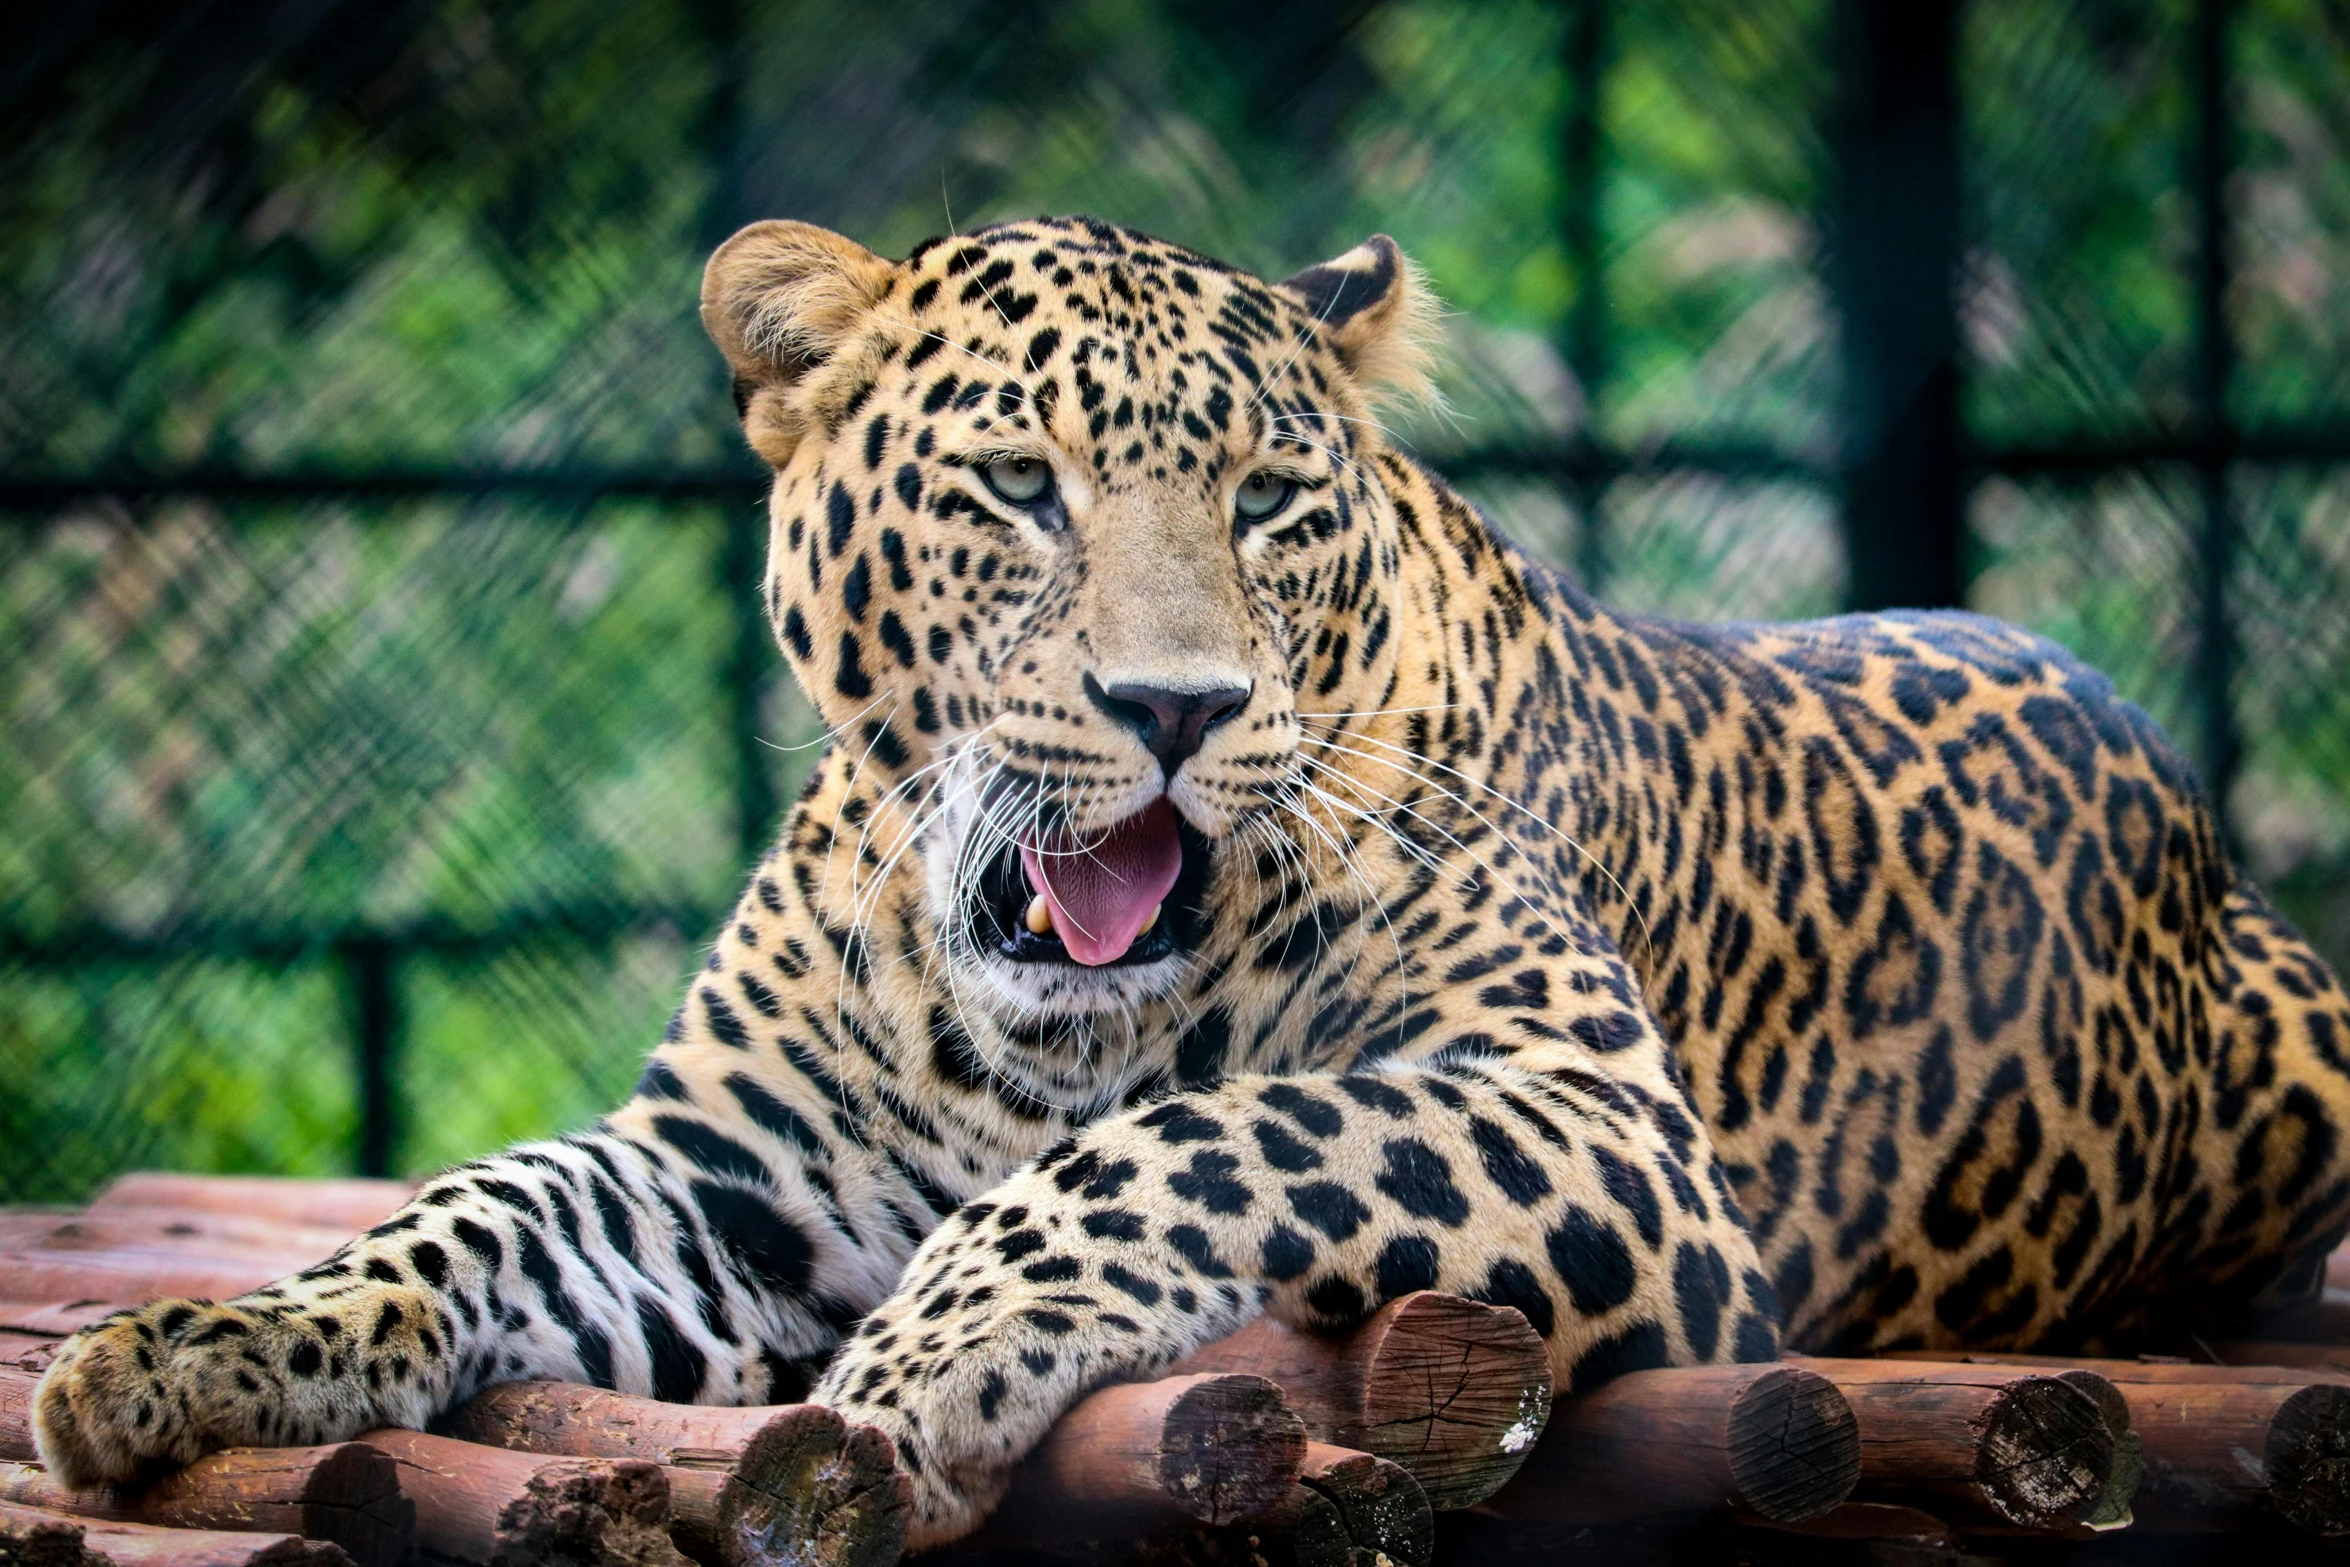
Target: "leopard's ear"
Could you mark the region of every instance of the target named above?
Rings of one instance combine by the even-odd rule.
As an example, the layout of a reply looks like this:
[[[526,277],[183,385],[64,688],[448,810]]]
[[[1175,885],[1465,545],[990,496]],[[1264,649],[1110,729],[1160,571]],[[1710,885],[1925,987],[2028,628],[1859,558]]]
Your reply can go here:
[[[1378,233],[1341,255],[1303,270],[1278,285],[1315,318],[1320,333],[1369,392],[1425,402],[1436,399],[1431,375],[1440,306],[1420,272],[1391,237]]]
[[[802,222],[771,220],[750,224],[719,246],[706,265],[699,308],[706,330],[731,367],[736,404],[750,445],[773,466],[783,467],[818,410],[799,391],[812,373],[839,359],[856,345],[860,323],[889,291],[897,266],[837,233]]]

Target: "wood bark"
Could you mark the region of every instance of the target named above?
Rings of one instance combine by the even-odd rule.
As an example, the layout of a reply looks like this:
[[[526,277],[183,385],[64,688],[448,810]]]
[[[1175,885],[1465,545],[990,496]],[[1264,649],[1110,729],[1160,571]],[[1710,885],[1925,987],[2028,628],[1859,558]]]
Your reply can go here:
[[[0,1500],[103,1519],[167,1527],[288,1534],[337,1543],[358,1567],[398,1567],[408,1557],[414,1532],[415,1505],[400,1493],[396,1464],[381,1452],[360,1442],[305,1448],[241,1448],[215,1453],[143,1486],[67,1490],[36,1464],[0,1462]]]
[[[673,1533],[687,1552],[727,1567],[751,1567],[787,1560],[815,1567],[884,1567],[902,1551],[911,1484],[897,1468],[887,1438],[870,1427],[850,1425],[831,1410],[811,1405],[719,1408],[668,1404],[573,1384],[533,1381],[493,1387],[443,1419],[439,1428],[449,1435],[498,1448],[552,1455],[644,1459],[671,1468]]]
[[[1544,1437],[1512,1481],[1479,1509],[1496,1517],[1589,1525],[1725,1509],[1781,1523],[1821,1517],[1847,1500],[1862,1474],[1862,1442],[1854,1411],[1833,1384],[1813,1371],[1775,1364],[1670,1368],[1628,1374],[1559,1403]]]
[[[669,1488],[661,1467],[643,1460],[555,1458],[507,1452],[418,1432],[385,1428],[359,1438],[397,1463],[401,1493],[416,1505],[416,1541],[424,1556],[490,1567],[686,1567],[669,1538]]]
[[[1284,1500],[1299,1477],[1308,1447],[1304,1428],[1272,1382],[1257,1376],[1196,1374],[1102,1389],[1069,1411],[1015,1470],[1004,1504],[969,1543],[974,1548],[1075,1548],[1193,1534],[1201,1524],[1221,1526],[1255,1519]]]
[[[1788,1362],[1828,1378],[1854,1410],[1861,1446],[1860,1499],[1910,1502],[1954,1521],[2049,1530],[2083,1526],[2111,1496],[2116,1442],[2096,1399],[2079,1383],[2016,1367],[1895,1361],[1806,1358]]]
[[[32,1567],[238,1567],[350,1567],[350,1558],[335,1544],[305,1540],[292,1534],[166,1528],[76,1516],[0,1501],[0,1561]]]
[[[1469,1506],[1499,1491],[1525,1460],[1550,1415],[1552,1382],[1548,1356],[1539,1336],[1514,1308],[1490,1306],[1431,1290],[1399,1297],[1346,1335],[1328,1336],[1291,1328],[1265,1316],[1171,1367],[1174,1373],[1227,1372],[1261,1375],[1276,1382],[1315,1440],[1380,1456],[1408,1470],[1438,1511]]]

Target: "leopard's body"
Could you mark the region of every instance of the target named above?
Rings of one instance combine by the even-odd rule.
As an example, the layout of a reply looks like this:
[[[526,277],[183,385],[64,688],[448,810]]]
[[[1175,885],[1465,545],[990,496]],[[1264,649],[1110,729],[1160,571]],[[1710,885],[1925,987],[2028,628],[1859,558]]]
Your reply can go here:
[[[997,1499],[1009,1464],[1087,1387],[1150,1371],[1259,1311],[1328,1324],[1425,1285],[1517,1306],[1544,1336],[1566,1386],[1634,1367],[1822,1348],[2115,1344],[2306,1286],[2350,1216],[2350,1008],[2320,959],[2231,871],[2198,786],[2154,725],[2053,644],[1962,614],[1703,628],[1608,612],[1514,549],[1371,422],[1374,384],[1411,379],[1416,283],[1384,239],[1276,287],[1106,224],[1059,220],[1001,226],[887,263],[822,230],[763,224],[714,257],[704,300],[755,446],[776,469],[769,601],[786,654],[838,734],[627,1104],[593,1130],[454,1169],[330,1264],[225,1305],[162,1302],[85,1332],[62,1353],[37,1409],[44,1452],[75,1481],[231,1442],[309,1442],[426,1418],[491,1380],[546,1373],[689,1401],[768,1401],[831,1356],[815,1395],[889,1431],[917,1480],[917,1540],[953,1538]],[[1107,966],[1017,960],[980,917],[987,867],[1050,824],[1097,834],[1166,796],[1185,819],[1188,852],[1161,955]],[[1164,762],[1112,687],[1244,693],[1187,758]],[[992,475],[1052,473],[1043,501],[1006,499]]]

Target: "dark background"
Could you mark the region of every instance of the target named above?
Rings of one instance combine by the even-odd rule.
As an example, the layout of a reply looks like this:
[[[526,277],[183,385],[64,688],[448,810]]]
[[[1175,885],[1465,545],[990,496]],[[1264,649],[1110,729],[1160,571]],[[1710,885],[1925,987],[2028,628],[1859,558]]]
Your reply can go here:
[[[68,7],[0,25],[0,1200],[72,1199],[124,1167],[414,1172],[590,1117],[618,1098],[804,766],[814,728],[757,615],[764,515],[693,300],[703,255],[742,220],[795,215],[897,255],[928,234],[1041,211],[1096,212],[1279,276],[1381,230],[1395,234],[1451,303],[1450,409],[1409,434],[1518,537],[1620,604],[1698,617],[1810,615],[1850,605],[1963,603],[2029,624],[2100,664],[2179,735],[2217,789],[2239,852],[2340,964],[2350,957],[2350,0],[1653,0],[1649,3],[718,0],[200,0]]]

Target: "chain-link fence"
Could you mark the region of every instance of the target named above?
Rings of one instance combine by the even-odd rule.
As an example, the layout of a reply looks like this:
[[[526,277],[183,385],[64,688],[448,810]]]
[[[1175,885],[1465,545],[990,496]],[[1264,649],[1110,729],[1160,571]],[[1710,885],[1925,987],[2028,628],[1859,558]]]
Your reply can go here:
[[[69,1199],[130,1164],[289,1171],[417,1170],[590,1116],[619,1095],[810,752],[811,719],[774,658],[754,597],[764,520],[692,302],[707,247],[751,216],[803,216],[897,255],[928,234],[1035,211],[1093,211],[1278,276],[1385,229],[1426,265],[1451,306],[1450,413],[1409,433],[1517,535],[1623,604],[1700,617],[1813,615],[1854,602],[1965,602],[2042,628],[2106,667],[2201,757],[2245,857],[2341,962],[2350,933],[2350,0],[1647,0],[953,0],[896,6],[865,0],[203,0],[89,5],[1,24],[0,177],[0,1199]]]

